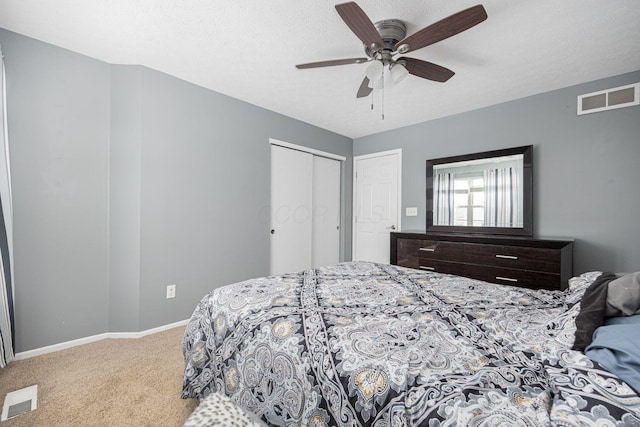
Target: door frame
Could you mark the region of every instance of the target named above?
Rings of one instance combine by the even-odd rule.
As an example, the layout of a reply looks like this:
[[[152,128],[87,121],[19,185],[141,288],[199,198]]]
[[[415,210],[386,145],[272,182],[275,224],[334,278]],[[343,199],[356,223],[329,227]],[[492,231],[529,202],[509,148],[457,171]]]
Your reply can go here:
[[[353,176],[352,205],[353,210],[352,217],[352,251],[351,255],[352,259],[355,259],[357,227],[356,223],[357,203],[357,162],[360,160],[364,160],[377,157],[382,157],[386,156],[397,155],[397,169],[398,175],[397,180],[398,186],[397,190],[398,194],[397,203],[397,210],[398,214],[397,225],[397,232],[402,231],[401,223],[402,213],[401,209],[402,205],[402,149],[395,149],[385,151],[356,156],[353,157]]]
[[[275,139],[269,138],[270,145],[277,145],[282,147],[296,150],[331,159],[342,161],[346,161],[347,157],[327,152],[311,148],[304,146],[298,145]]]

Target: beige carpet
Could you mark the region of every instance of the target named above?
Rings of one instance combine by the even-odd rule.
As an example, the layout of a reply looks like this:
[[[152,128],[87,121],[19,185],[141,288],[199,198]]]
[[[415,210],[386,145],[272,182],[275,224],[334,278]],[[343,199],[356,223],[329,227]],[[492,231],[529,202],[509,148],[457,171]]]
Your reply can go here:
[[[137,339],[108,339],[28,359],[15,361],[0,371],[0,406],[8,392],[38,384],[38,409],[0,423],[0,427],[31,426],[116,426],[181,426],[198,403],[196,399],[180,399],[184,363],[181,350],[181,343],[184,327],[179,327]]]

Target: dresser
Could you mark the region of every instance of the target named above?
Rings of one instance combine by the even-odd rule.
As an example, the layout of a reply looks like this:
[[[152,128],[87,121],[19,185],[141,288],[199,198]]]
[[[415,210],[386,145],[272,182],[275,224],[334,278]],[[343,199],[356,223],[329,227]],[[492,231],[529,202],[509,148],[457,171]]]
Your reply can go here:
[[[573,240],[537,239],[528,237],[430,233],[392,232],[391,237],[390,260],[391,264],[429,271],[459,275],[494,283],[538,289],[562,290],[567,287],[568,280],[572,275],[572,254]]]

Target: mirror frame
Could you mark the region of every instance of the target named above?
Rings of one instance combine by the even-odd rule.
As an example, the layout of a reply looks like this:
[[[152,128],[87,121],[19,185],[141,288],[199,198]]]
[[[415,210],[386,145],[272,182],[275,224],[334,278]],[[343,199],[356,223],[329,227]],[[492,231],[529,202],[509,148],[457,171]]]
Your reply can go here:
[[[533,237],[533,176],[532,157],[533,145],[503,149],[428,160],[426,162],[426,232],[462,233],[469,234],[504,235],[509,235]],[[433,169],[434,165],[506,156],[523,154],[523,227],[484,227],[462,226],[433,225],[434,214],[433,209]]]

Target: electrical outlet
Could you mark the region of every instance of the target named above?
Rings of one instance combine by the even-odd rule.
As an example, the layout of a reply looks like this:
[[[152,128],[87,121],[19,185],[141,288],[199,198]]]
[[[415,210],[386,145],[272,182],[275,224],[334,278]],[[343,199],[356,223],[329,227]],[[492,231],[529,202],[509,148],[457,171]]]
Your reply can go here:
[[[166,298],[168,299],[175,298],[176,294],[176,285],[167,285],[166,292]]]

